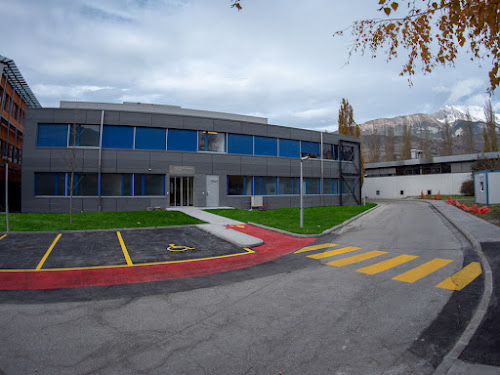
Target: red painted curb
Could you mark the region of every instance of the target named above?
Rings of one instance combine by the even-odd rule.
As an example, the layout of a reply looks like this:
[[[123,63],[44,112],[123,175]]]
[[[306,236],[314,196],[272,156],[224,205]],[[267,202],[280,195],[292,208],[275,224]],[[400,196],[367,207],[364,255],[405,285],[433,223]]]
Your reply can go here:
[[[242,227],[231,226],[232,229],[260,238],[264,241],[264,245],[254,248],[255,253],[245,254],[226,258],[210,259],[188,262],[138,266],[127,266],[112,268],[102,268],[96,269],[10,272],[0,272],[0,290],[53,289],[113,285],[138,283],[176,279],[219,273],[248,267],[267,262],[279,258],[303,247],[318,239],[316,238],[297,238],[249,225]]]

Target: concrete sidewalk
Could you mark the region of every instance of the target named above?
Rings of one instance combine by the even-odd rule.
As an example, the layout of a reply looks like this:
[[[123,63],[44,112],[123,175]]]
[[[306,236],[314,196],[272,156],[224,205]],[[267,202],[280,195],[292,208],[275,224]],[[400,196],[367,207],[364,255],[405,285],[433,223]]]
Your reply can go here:
[[[170,211],[179,211],[203,221],[207,222],[209,224],[199,224],[197,227],[211,234],[227,241],[240,247],[247,248],[263,245],[263,240],[235,230],[231,229],[230,226],[235,225],[241,225],[246,224],[241,222],[203,211],[203,208],[193,207],[172,207],[167,209]]]
[[[500,367],[486,365],[479,363],[486,352],[486,356],[497,354],[487,352],[491,351],[499,353],[495,339],[498,322],[498,311],[495,311],[500,294],[497,283],[493,283],[493,278],[498,279],[500,271],[499,257],[493,254],[500,251],[500,228],[476,216],[462,210],[443,201],[425,201],[431,204],[456,227],[461,231],[470,242],[481,259],[485,281],[483,296],[469,325],[453,348],[445,357],[434,373],[434,375],[487,375],[500,374]],[[495,365],[500,362],[497,357]],[[489,338],[485,336],[494,336]]]

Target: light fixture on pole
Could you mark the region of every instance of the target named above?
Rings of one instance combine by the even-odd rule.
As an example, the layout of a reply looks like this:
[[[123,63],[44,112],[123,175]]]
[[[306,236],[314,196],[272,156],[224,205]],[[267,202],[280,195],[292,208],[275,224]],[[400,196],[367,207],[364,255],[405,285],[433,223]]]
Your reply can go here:
[[[303,156],[305,157],[301,157],[300,162],[300,186],[299,184],[300,192],[300,228],[303,228],[303,161],[309,159],[309,156]]]

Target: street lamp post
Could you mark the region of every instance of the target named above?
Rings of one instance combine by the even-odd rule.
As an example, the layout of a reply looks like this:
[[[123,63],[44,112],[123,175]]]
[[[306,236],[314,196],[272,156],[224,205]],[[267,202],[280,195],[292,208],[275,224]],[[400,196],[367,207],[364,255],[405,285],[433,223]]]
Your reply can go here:
[[[306,157],[301,157],[300,162],[300,209],[300,228],[303,228],[303,161],[309,159],[309,156],[304,156]]]

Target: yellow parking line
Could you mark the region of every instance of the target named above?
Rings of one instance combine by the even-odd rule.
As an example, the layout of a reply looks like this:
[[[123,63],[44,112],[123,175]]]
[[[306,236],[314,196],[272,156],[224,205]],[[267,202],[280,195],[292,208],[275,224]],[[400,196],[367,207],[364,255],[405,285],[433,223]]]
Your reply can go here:
[[[116,232],[121,246],[122,250],[128,266],[132,266],[133,264],[133,262],[132,262],[126,247],[123,240],[120,232],[118,231]]]
[[[440,288],[452,290],[461,290],[470,283],[478,277],[482,272],[481,266],[479,262],[472,262],[461,270],[456,273],[436,286]]]
[[[54,240],[49,248],[40,262],[36,268],[36,270],[40,270],[48,257],[58,241],[62,235],[63,234],[59,233]]]
[[[306,256],[313,259],[321,259],[349,252],[361,249],[357,247],[345,247],[338,249],[317,254]]]
[[[361,272],[367,274],[373,275],[405,263],[419,257],[418,256],[406,255],[401,255],[385,261],[377,263],[373,265],[363,268],[357,270],[357,272]]]
[[[257,253],[253,250],[248,248],[243,249],[247,251],[243,253],[230,254],[212,257],[189,259],[170,261],[140,263],[133,264],[130,266],[137,267],[156,265],[163,265],[183,263],[202,261],[232,257],[253,254]],[[41,269],[40,271],[46,272],[57,271],[67,271],[84,270],[103,269],[120,268],[129,267],[125,265],[121,264],[119,265],[89,266],[78,267]],[[37,270],[29,269],[0,269],[0,274],[5,273],[28,272],[34,272]]]
[[[296,254],[309,251],[326,248],[332,247],[336,246],[336,244],[328,243],[324,243],[326,244],[321,244],[317,245],[309,246],[299,249],[298,251],[294,252]]]
[[[371,251],[369,252],[350,257],[342,259],[336,261],[328,262],[325,264],[332,266],[340,267],[352,264],[366,260],[385,254],[387,254],[387,252],[379,251]]]
[[[7,234],[5,234],[1,236],[0,239],[1,240],[7,236]]]
[[[452,262],[453,260],[436,258],[417,267],[413,269],[399,275],[391,279],[395,280],[410,283],[412,283],[419,280]]]

